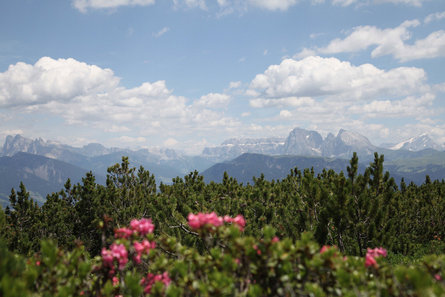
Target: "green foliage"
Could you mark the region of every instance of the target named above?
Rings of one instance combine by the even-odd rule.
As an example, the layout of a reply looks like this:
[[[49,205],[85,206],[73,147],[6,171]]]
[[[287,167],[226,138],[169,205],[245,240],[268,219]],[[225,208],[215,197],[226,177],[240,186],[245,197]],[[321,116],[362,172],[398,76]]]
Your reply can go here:
[[[174,178],[171,185],[161,184],[158,192],[154,176],[143,168],[131,168],[128,158],[109,168],[106,185],[98,185],[93,174],[88,173],[80,184],[72,185],[68,179],[63,190],[48,196],[42,208],[31,200],[23,183],[18,192],[13,189],[9,198],[11,207],[0,211],[0,239],[6,243],[0,246],[1,296],[79,296],[114,295],[139,296],[144,295],[140,280],[148,274],[159,275],[167,271],[172,282],[167,286],[161,282],[155,282],[151,288],[151,296],[373,296],[444,296],[445,212],[445,181],[436,181],[426,178],[425,183],[419,186],[402,182],[400,191],[383,166],[384,158],[376,153],[374,160],[362,174],[358,174],[358,159],[355,153],[345,173],[326,170],[317,175],[310,168],[301,171],[296,168],[284,179],[268,181],[263,175],[245,185],[224,173],[222,182],[206,184],[198,172],[192,172],[183,178]],[[103,270],[100,254],[103,247],[108,247],[115,241],[114,230],[129,224],[132,218],[150,217],[156,227],[153,235],[158,247],[144,258],[141,264],[130,261],[118,275],[118,285]],[[187,223],[187,214],[214,211],[220,215],[236,216],[241,213],[248,222],[243,232],[233,226],[208,230],[191,230]],[[388,249],[388,259],[379,259],[379,268],[363,266],[367,248],[381,246]],[[320,245],[338,246],[320,254]],[[118,239],[133,254],[130,242]],[[28,256],[28,263],[22,257],[17,254]]]

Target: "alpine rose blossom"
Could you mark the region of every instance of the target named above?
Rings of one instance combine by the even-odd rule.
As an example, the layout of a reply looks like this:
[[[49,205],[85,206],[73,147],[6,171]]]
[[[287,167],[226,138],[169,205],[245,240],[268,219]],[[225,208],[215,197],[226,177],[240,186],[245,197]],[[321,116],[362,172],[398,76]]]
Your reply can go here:
[[[365,266],[368,267],[372,266],[376,268],[378,267],[377,264],[377,263],[374,257],[368,254],[367,254],[365,258]]]
[[[127,228],[120,228],[115,230],[115,238],[123,238],[128,239],[133,233],[133,231]]]
[[[123,270],[128,261],[128,253],[124,245],[122,244],[117,244],[113,243],[110,247],[110,251],[104,248],[102,248],[101,254],[103,263],[105,267],[113,268],[113,262],[115,258],[118,261],[120,270]]]
[[[243,231],[246,224],[246,222],[243,216],[242,215],[238,215],[233,219],[233,223],[237,224],[239,227],[241,231]]]
[[[164,272],[164,273],[156,275],[149,273],[146,278],[142,279],[140,283],[140,284],[144,286],[144,293],[146,294],[150,294],[152,286],[157,282],[162,282],[166,287],[170,284],[171,280],[167,272]]]
[[[153,233],[154,229],[154,226],[151,219],[142,218],[141,220],[134,219],[130,222],[130,226],[133,231],[137,232],[141,235],[144,236],[149,233]]]
[[[156,247],[156,243],[154,242],[150,243],[147,239],[144,239],[141,243],[136,241],[133,245],[136,254],[133,259],[134,259],[137,264],[139,264],[141,261],[141,257],[143,253],[148,254],[150,250],[155,248]]]
[[[188,222],[189,226],[193,229],[198,229],[206,225],[208,225],[218,227],[222,225],[224,221],[222,217],[218,217],[215,212],[211,212],[213,213],[206,214],[202,213],[198,213],[197,215],[190,213],[188,216]]]
[[[111,268],[113,265],[113,255],[111,251],[104,248],[103,247],[101,253],[103,264],[104,262],[104,266],[109,267]]]
[[[221,226],[224,223],[232,223],[238,226],[241,231],[243,231],[246,224],[246,222],[242,215],[238,215],[234,218],[229,217],[231,216],[225,215],[224,217],[220,217],[214,212],[206,214],[202,213],[195,214],[191,213],[188,216],[188,223],[191,228],[196,230],[206,225],[217,227]]]
[[[368,267],[372,266],[376,268],[378,268],[378,265],[376,260],[374,259],[379,257],[381,257],[379,256],[386,257],[387,255],[387,250],[381,247],[380,248],[376,248],[372,249],[368,248],[367,251],[367,253],[365,259],[365,266]]]

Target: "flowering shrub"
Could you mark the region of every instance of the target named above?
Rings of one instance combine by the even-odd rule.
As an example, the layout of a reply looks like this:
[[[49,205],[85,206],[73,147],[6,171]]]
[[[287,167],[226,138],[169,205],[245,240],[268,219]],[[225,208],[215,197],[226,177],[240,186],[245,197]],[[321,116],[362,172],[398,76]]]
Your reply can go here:
[[[374,268],[378,268],[378,264],[377,263],[376,258],[381,257],[379,256],[386,257],[387,255],[387,251],[383,248],[379,247],[381,248],[370,249],[370,248],[367,249],[367,253],[365,259],[365,266],[368,267],[373,266]]]
[[[217,240],[201,251],[194,247],[183,246],[176,238],[165,235],[154,237],[154,226],[149,219],[132,220],[129,226],[115,230],[114,241],[108,248],[104,247],[100,256],[89,260],[82,246],[78,246],[74,251],[67,253],[57,248],[49,242],[43,242],[41,252],[29,259],[26,269],[15,275],[22,280],[17,294],[5,289],[3,260],[11,256],[0,249],[0,278],[0,296],[7,296],[213,296],[355,296],[359,295],[376,296],[445,296],[444,272],[445,268],[445,256],[430,256],[415,266],[391,266],[386,263],[386,250],[382,248],[368,249],[365,258],[342,255],[336,246],[319,247],[309,233],[304,233],[297,242],[287,238],[279,239],[272,227],[264,227],[261,239],[243,235],[242,231],[247,224],[243,217],[219,217],[216,213],[188,215],[188,223],[193,232],[187,232],[198,240],[207,241],[210,236]],[[10,284],[19,284],[9,276]]]
[[[234,219],[227,215],[223,217],[217,216],[215,212],[213,212],[208,214],[200,213],[196,215],[191,213],[188,216],[188,223],[191,228],[195,230],[199,229],[205,226],[212,227],[217,227],[222,226],[224,222],[227,223],[232,223],[238,226],[239,230],[243,231],[246,223],[244,217],[241,215],[237,215]]]

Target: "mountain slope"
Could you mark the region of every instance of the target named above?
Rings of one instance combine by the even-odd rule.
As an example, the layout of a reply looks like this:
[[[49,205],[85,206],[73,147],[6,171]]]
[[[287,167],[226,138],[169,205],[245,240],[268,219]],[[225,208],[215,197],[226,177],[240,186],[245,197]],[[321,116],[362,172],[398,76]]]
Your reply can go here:
[[[123,156],[129,157],[130,164],[134,167],[142,166],[154,174],[158,182],[161,181],[167,183],[171,182],[172,178],[185,175],[194,170],[202,171],[215,163],[206,158],[198,156],[185,156],[178,154],[172,149],[143,149],[135,151],[134,150],[118,148],[107,148],[100,144],[95,143],[91,143],[80,148],[43,140],[41,138],[32,140],[18,135],[14,136],[7,136],[3,147],[0,151],[0,156],[13,156],[19,152],[34,154],[62,161],[84,169],[87,171],[93,171],[95,175],[106,176],[107,168],[117,163],[121,162]]]
[[[399,143],[395,145],[390,146],[389,148],[393,150],[401,150],[416,151],[420,151],[425,149],[444,150],[443,146],[439,145],[431,139],[426,133],[417,136],[409,139]]]
[[[228,162],[220,163],[214,165],[202,173],[206,182],[214,181],[217,182],[222,181],[223,173],[227,172],[229,176],[236,178],[240,182],[246,183],[251,182],[253,177],[258,177],[263,173],[266,179],[284,179],[290,172],[290,170],[296,167],[300,170],[307,168],[314,168],[315,173],[320,173],[324,169],[332,169],[337,172],[345,170],[350,161],[342,159],[333,159],[318,157],[286,156],[271,156],[259,154],[245,153],[237,158]]]
[[[283,179],[289,174],[290,170],[296,167],[301,171],[307,168],[313,168],[316,174],[322,172],[323,169],[332,169],[337,172],[345,171],[349,164],[349,160],[338,158],[311,157],[293,156],[271,156],[246,153],[233,160],[216,164],[203,172],[202,174],[207,182],[213,181],[218,182],[222,180],[224,172],[231,176],[244,183],[251,182],[253,176],[258,177],[263,173],[266,179],[270,180],[275,179]],[[439,152],[431,150],[429,154],[425,155],[418,152],[418,158],[406,159],[402,159],[392,162],[384,162],[384,170],[389,172],[398,184],[403,177],[406,183],[413,182],[417,184],[422,184],[425,180],[426,175],[430,176],[431,180],[441,180],[445,178],[445,152]],[[360,160],[359,172],[363,172],[370,162]]]
[[[212,147],[208,147],[204,149],[201,156],[210,160],[217,162],[232,159],[244,153],[258,153],[272,155],[282,154],[282,149],[285,142],[285,138],[279,137],[273,137],[269,138],[260,138],[256,139],[250,138],[242,138],[238,139],[234,138],[224,141],[220,146]]]
[[[69,177],[73,183],[81,182],[81,178],[85,176],[86,170],[64,162],[32,154],[20,152],[11,157],[0,157],[0,199],[3,206],[9,203],[8,198],[12,188],[18,189],[21,181],[24,183],[28,191],[32,192],[32,198],[41,203],[43,203],[47,194],[61,190]],[[104,178],[97,177],[98,182],[104,182]]]

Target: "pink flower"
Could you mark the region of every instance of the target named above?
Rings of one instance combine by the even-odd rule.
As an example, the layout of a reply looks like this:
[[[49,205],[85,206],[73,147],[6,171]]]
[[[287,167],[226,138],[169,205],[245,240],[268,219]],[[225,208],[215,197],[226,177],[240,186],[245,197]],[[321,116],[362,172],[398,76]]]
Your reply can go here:
[[[102,248],[101,254],[104,265],[104,266],[108,267],[112,267],[113,265],[113,255],[111,251],[104,248]]]
[[[155,274],[149,273],[147,277],[141,280],[141,285],[145,286],[144,287],[144,293],[146,294],[150,294],[152,286],[153,286],[155,282],[161,282],[166,286],[170,285],[171,280],[167,272],[162,273],[164,274],[153,275]]]
[[[134,242],[134,248],[136,252],[136,253],[141,254],[143,252],[144,248],[143,244],[138,242]]]
[[[381,256],[386,257],[387,255],[387,250],[381,247],[380,248],[376,248],[372,249],[368,248],[365,260],[365,266],[368,267],[372,266],[376,268],[378,267],[378,265],[375,259]]]
[[[329,245],[325,245],[321,248],[320,253],[321,254],[322,254],[326,252],[331,247]]]
[[[365,266],[367,267],[374,266],[376,268],[378,267],[377,263],[375,259],[372,255],[368,254],[367,253],[365,260]]]
[[[135,241],[133,244],[136,254],[133,259],[134,259],[137,264],[139,264],[141,261],[142,252],[148,254],[150,250],[155,248],[156,247],[156,243],[154,242],[150,243],[147,239],[145,239],[141,242],[143,243],[137,242]]]
[[[272,239],[272,243],[276,243],[280,241],[280,239],[276,236]]]
[[[206,214],[202,213],[198,213],[197,215],[190,213],[188,216],[188,223],[191,228],[196,230],[206,225],[217,227],[221,226],[224,222],[227,223],[234,223],[242,230],[244,229],[246,222],[242,215],[237,215],[234,219],[227,215],[223,217],[220,217],[214,212]]]
[[[119,264],[119,268],[120,270],[124,269],[125,266],[128,261],[128,253],[124,245],[123,244],[119,244],[119,245],[113,243],[110,248],[113,258],[117,259]]]
[[[442,278],[439,274],[435,274],[434,277],[437,281],[441,281],[442,279]]]
[[[385,257],[387,256],[387,252],[384,248],[380,247],[381,248],[376,248],[372,249],[368,248],[367,250],[367,254],[369,254],[373,256],[373,257],[377,257],[381,256]]]
[[[233,220],[234,223],[238,225],[241,231],[243,231],[246,224],[246,222],[243,216],[241,215],[237,215]]]
[[[217,216],[215,212],[212,212],[212,213],[205,215],[204,216],[204,224],[208,224],[212,225],[216,227],[220,226],[223,224],[223,220],[222,218]]]
[[[115,230],[115,237],[118,238],[123,238],[128,239],[133,233],[133,231],[127,228],[120,228]]]
[[[232,223],[233,220],[230,216],[226,215],[225,215],[223,219],[224,219],[224,222],[228,223]]]
[[[142,263],[141,262],[141,254],[138,254],[133,257],[134,262],[136,262],[138,264]]]
[[[189,226],[193,229],[199,229],[201,227],[201,223],[198,216],[191,213],[188,216],[188,222]]]
[[[112,279],[113,285],[113,286],[117,286],[119,283],[119,279],[118,278],[114,276]]]
[[[191,213],[188,216],[188,222],[189,226],[193,229],[198,229],[206,225],[214,226],[217,227],[222,225],[224,221],[222,217],[218,217],[215,212],[213,212],[208,214],[198,213],[198,215],[195,215]]]
[[[153,233],[154,229],[154,225],[152,223],[151,219],[141,218],[143,219],[139,220],[133,219],[130,223],[130,228],[134,231],[138,232],[140,235],[144,236],[149,233]]]

